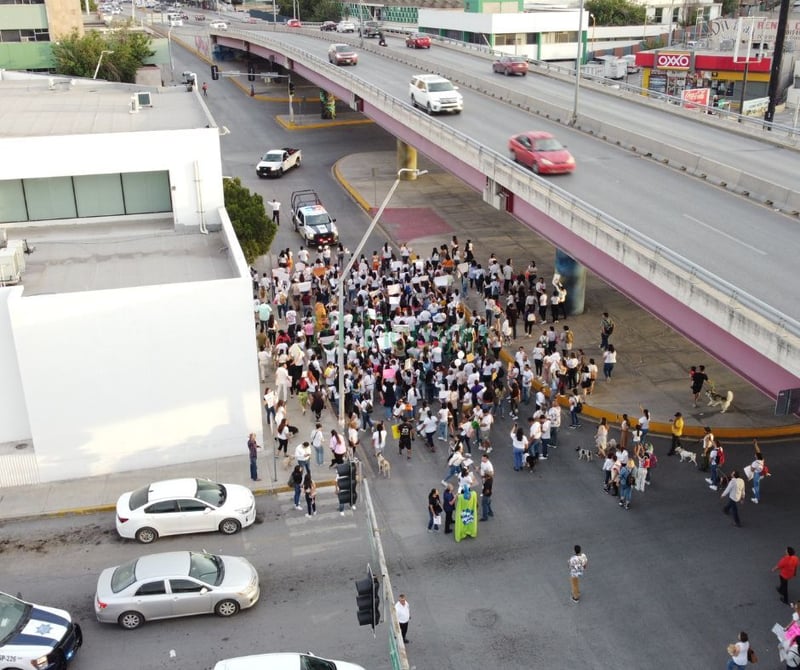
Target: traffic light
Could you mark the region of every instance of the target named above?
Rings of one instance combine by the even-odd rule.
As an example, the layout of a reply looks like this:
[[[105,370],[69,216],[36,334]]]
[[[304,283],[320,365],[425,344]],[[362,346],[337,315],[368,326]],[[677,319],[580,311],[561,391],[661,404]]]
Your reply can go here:
[[[248,81],[255,81],[256,78],[255,73],[255,68],[253,65],[249,65],[248,68],[248,75],[247,77]]]
[[[212,80],[219,80],[219,69],[217,65],[212,65],[211,68],[211,76]]]
[[[378,580],[373,574],[371,568],[368,568],[368,573],[366,578],[356,581],[357,595],[357,605],[358,609],[357,614],[358,622],[360,626],[369,625],[374,627],[380,623],[380,585]]]
[[[337,465],[337,480],[338,500],[341,505],[348,505],[355,509],[357,500],[357,468],[356,463],[352,461]]]
[[[288,86],[288,92],[289,96],[294,96],[295,94],[295,86],[293,82],[289,81]]]

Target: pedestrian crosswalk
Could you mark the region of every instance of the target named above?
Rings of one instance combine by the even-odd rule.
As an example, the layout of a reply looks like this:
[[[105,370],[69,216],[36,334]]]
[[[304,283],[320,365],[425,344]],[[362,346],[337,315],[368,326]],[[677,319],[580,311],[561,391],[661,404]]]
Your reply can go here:
[[[339,513],[339,504],[333,487],[321,487],[318,491],[316,502],[317,514],[307,517],[307,507],[303,496],[300,501],[301,510],[295,509],[293,492],[279,493],[277,499],[280,513],[289,535],[289,549],[292,556],[305,557],[337,551],[341,551],[345,547],[362,544],[365,538],[367,524],[363,509],[359,506],[354,510],[347,506],[343,513]]]

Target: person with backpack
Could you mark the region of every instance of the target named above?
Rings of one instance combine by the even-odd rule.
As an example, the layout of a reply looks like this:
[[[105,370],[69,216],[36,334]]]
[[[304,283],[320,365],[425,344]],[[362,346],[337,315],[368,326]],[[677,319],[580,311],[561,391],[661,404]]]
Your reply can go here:
[[[618,504],[626,510],[630,509],[630,505],[632,496],[632,491],[635,483],[636,471],[634,460],[630,459],[625,463],[623,463],[619,473],[620,499]]]
[[[570,424],[570,428],[577,428],[581,426],[578,416],[582,411],[583,407],[582,402],[581,402],[578,389],[573,389],[573,394],[569,398],[569,410],[571,422]]]
[[[604,350],[608,348],[609,344],[609,338],[613,333],[615,325],[613,320],[610,317],[608,312],[603,312],[601,320],[601,343],[600,348]]]

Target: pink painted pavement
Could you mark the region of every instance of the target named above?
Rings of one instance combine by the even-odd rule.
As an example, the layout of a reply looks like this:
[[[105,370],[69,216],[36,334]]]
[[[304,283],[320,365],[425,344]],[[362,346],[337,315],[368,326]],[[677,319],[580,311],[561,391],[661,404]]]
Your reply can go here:
[[[453,232],[453,227],[429,207],[407,207],[405,208],[386,208],[381,217],[380,224],[389,233],[391,238],[401,242],[407,242],[418,238]],[[369,212],[372,217],[378,210],[374,208]]]

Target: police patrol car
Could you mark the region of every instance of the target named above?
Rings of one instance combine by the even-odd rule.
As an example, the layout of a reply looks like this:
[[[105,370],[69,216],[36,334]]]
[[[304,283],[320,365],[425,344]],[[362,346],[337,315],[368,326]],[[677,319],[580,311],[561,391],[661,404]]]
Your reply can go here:
[[[70,615],[64,610],[28,603],[0,591],[0,667],[21,668],[33,668],[37,670],[64,670],[82,644],[82,633],[79,625],[72,622]]]

